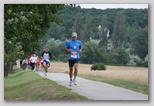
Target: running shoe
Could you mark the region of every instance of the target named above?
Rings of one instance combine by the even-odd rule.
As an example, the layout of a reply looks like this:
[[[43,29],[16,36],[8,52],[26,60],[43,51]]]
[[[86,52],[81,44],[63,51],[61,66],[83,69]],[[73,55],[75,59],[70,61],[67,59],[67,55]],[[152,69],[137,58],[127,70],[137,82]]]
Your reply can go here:
[[[47,76],[46,72],[44,70],[44,75]]]
[[[69,86],[72,86],[72,81],[70,81],[69,84]]]
[[[77,85],[77,82],[74,78],[73,81],[74,85]]]
[[[42,70],[45,76],[47,76],[45,69],[43,68]]]

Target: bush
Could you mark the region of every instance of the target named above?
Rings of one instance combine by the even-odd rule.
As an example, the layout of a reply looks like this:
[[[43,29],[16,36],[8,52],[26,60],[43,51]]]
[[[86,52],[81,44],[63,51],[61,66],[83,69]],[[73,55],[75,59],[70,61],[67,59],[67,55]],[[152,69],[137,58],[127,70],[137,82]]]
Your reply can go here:
[[[148,67],[148,61],[140,61],[136,63],[136,66],[144,67]]]
[[[106,70],[106,66],[102,63],[95,63],[97,64],[93,64],[91,67],[91,70],[95,70],[93,71],[98,70]]]

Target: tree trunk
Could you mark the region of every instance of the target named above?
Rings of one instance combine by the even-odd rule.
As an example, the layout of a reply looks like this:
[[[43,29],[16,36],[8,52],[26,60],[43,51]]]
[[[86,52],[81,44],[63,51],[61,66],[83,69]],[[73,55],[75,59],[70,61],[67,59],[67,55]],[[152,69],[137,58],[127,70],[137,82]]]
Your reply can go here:
[[[9,72],[12,73],[13,67],[13,63],[10,63],[9,68]]]
[[[4,76],[7,77],[9,72],[9,64],[8,63],[4,63]]]

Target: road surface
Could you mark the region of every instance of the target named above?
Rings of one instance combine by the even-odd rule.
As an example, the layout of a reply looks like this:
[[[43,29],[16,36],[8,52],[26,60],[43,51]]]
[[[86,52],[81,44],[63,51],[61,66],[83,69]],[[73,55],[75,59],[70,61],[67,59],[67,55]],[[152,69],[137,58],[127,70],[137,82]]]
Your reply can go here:
[[[39,72],[37,73],[43,77],[47,78],[58,83],[59,84],[68,88],[71,89],[72,92],[75,92],[88,98],[92,100],[148,100],[148,95],[143,94],[129,90],[122,88],[118,87],[108,84],[100,82],[88,80],[83,78],[77,77],[77,85],[69,86],[69,75],[64,73],[47,73],[47,76],[44,76],[43,72]]]

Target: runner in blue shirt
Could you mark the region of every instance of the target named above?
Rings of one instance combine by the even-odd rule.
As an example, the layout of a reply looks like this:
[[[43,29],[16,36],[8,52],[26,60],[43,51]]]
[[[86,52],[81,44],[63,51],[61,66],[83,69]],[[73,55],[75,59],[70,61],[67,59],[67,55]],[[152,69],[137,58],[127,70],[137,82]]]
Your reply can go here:
[[[69,40],[65,45],[64,50],[69,53],[68,54],[69,70],[69,74],[70,80],[69,86],[73,85],[72,84],[72,82],[76,85],[77,85],[76,80],[76,78],[78,70],[78,65],[80,58],[80,54],[82,51],[82,42],[79,40],[77,40],[77,33],[73,32],[72,35],[72,40]],[[72,76],[73,72],[73,66],[74,68],[74,78],[72,81],[72,77],[73,75]]]

